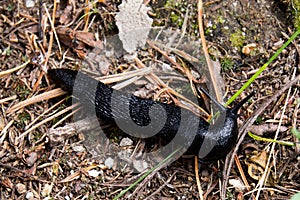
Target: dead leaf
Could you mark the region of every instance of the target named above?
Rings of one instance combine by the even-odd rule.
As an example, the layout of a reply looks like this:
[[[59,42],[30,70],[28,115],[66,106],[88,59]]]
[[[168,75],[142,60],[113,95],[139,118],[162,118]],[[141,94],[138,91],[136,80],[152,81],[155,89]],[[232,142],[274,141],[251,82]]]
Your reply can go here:
[[[246,162],[246,163],[248,166],[248,172],[249,176],[256,180],[260,180],[262,177],[262,176],[264,173],[266,166],[268,158],[267,152],[265,151],[260,152],[254,151],[254,156],[253,154],[250,158],[250,162]],[[273,186],[275,184],[276,180],[276,177],[270,167],[268,170],[268,178],[265,184],[265,185],[269,186]]]
[[[265,132],[266,133],[276,132],[277,128],[278,128],[278,124],[262,124],[260,125],[253,125],[251,126],[249,131],[255,133],[257,135],[263,136]],[[280,132],[284,132],[288,130],[288,128],[284,126],[280,126],[279,129]]]
[[[245,45],[242,49],[242,53],[246,55],[250,55],[253,50],[257,47],[257,44],[256,43],[253,43]]]
[[[71,15],[73,7],[71,5],[67,5],[69,6],[66,6],[64,10],[62,15],[61,15],[59,20],[60,24],[64,24],[65,25],[69,23],[71,21],[72,21]]]
[[[6,177],[4,177],[2,181],[1,182],[1,183],[4,187],[12,189],[13,187],[13,185],[10,179]]]
[[[31,152],[29,156],[29,157],[26,158],[26,163],[28,166],[32,166],[36,161],[38,157],[38,154],[35,152]]]
[[[264,172],[264,169],[260,166],[253,163],[249,163],[248,168],[248,173],[250,176],[252,178],[256,180],[259,180],[262,176]]]
[[[267,161],[268,157],[266,151],[262,151],[262,152],[256,154],[252,156],[251,156],[250,160],[254,163],[258,164],[262,167],[265,168],[266,166]]]
[[[60,41],[68,47],[73,49],[77,54],[79,58],[85,58],[86,54],[86,46],[92,47],[93,48],[97,48],[101,49],[102,47],[102,41],[96,41],[96,40],[93,33],[81,31],[75,31],[69,28],[63,27],[57,27],[56,30],[58,36]]]

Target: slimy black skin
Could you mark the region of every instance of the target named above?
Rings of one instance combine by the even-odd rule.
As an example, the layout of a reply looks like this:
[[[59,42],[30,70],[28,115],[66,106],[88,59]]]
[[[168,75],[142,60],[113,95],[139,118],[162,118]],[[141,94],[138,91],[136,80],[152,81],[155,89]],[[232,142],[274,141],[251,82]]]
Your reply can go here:
[[[79,72],[67,69],[52,69],[47,72],[53,81],[65,91],[79,99],[82,104],[92,106],[95,111],[96,115],[99,119],[112,120],[120,122],[127,127],[132,128],[132,132],[141,132],[140,129],[134,129],[132,123],[140,127],[146,127],[143,138],[152,132],[156,132],[155,137],[158,137],[164,141],[168,142],[172,140],[180,129],[183,145],[187,147],[187,153],[195,155],[204,160],[216,160],[224,158],[236,143],[238,132],[237,118],[239,109],[253,94],[250,95],[244,99],[235,107],[231,109],[225,108],[213,99],[210,99],[219,107],[220,116],[213,125],[211,125],[188,110],[180,107],[134,96],[120,91],[115,90],[108,86],[86,75]],[[157,130],[156,123],[150,123],[160,121],[166,119],[164,125]],[[130,116],[123,110],[128,105]],[[183,118],[185,122],[184,126],[180,123]],[[196,131],[195,137],[189,133]],[[112,104],[112,99],[117,102]],[[208,153],[204,153],[206,148]],[[192,141],[191,143],[187,144],[188,141]],[[203,156],[201,152],[204,152]]]

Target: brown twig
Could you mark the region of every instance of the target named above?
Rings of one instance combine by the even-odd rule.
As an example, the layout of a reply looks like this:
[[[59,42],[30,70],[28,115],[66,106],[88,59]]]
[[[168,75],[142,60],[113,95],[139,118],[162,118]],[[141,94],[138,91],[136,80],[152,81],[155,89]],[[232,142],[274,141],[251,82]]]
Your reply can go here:
[[[203,195],[203,191],[201,187],[199,175],[199,170],[198,161],[198,157],[196,156],[194,156],[195,166],[195,173],[197,185],[200,199],[202,200],[204,199]]]
[[[136,194],[141,192],[143,188],[148,184],[145,183],[147,183],[156,175],[158,171],[170,164],[170,161],[168,161],[164,163],[151,172],[138,186],[134,191],[132,194],[132,197],[136,196]],[[137,196],[139,196],[138,194]]]
[[[217,81],[215,75],[215,71],[213,68],[212,62],[211,62],[208,51],[207,52],[207,47],[205,38],[204,33],[202,16],[203,14],[203,5],[202,0],[198,0],[198,23],[199,31],[202,43],[202,45],[204,53],[208,67],[209,72],[211,81],[212,83],[213,89],[216,95],[216,99],[220,102],[221,102],[222,98],[221,94],[217,91],[219,91]]]
[[[11,107],[6,113],[10,114],[15,112],[15,111],[19,110],[24,107],[30,105],[44,100],[53,98],[66,94],[66,92],[59,88],[57,88],[43,93],[32,97],[21,102]]]
[[[175,171],[168,179],[166,182],[165,180],[163,185],[162,185],[154,192],[146,198],[145,199],[145,200],[149,200],[153,197],[155,197],[153,196],[157,194],[171,181],[178,171]]]
[[[0,167],[9,169],[22,174],[31,179],[32,180],[33,180],[45,183],[50,183],[50,181],[45,180],[41,179],[37,176],[36,176],[29,174],[26,172],[17,168],[12,166],[12,165],[5,164],[1,162],[0,163]]]
[[[247,191],[250,191],[250,186],[248,182],[242,167],[238,157],[237,155],[234,156],[235,162],[236,164],[239,172],[246,187]]]
[[[186,98],[182,95],[178,93],[171,88],[167,85],[158,77],[153,73],[150,73],[150,75],[145,77],[149,79],[148,80],[156,83],[163,87],[163,89],[164,89],[168,90],[166,91],[173,99],[176,105],[177,102],[178,103],[180,104],[178,105],[184,108],[188,109],[195,113],[196,115],[199,113],[196,113],[188,107],[179,102],[173,98],[171,94],[172,94],[178,97],[192,105],[196,108],[203,113],[204,113],[205,116],[209,116],[209,114],[203,109],[197,105],[197,104]],[[146,67],[136,56],[135,61],[139,67],[140,68],[146,68]]]

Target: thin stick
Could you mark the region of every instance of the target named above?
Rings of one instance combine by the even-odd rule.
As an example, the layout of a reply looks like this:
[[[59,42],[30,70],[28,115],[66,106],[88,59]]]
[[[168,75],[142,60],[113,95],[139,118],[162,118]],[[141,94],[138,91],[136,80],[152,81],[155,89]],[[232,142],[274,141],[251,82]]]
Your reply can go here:
[[[19,173],[21,173],[25,176],[31,179],[32,180],[33,180],[45,183],[50,183],[50,181],[40,179],[40,177],[31,175],[24,171],[12,166],[12,165],[5,164],[1,162],[0,163],[0,167],[9,169]],[[23,177],[17,176],[21,178]]]
[[[14,72],[27,66],[28,63],[29,65],[30,61],[29,59],[28,61],[27,61],[21,65],[14,68],[3,71],[0,72],[0,78],[4,76],[8,75]]]
[[[242,168],[241,164],[237,155],[234,156],[235,162],[236,164],[239,172],[245,185],[248,192],[251,191],[249,190],[250,186],[244,173]]]
[[[61,46],[54,26],[54,21],[52,20],[47,8],[45,4],[45,2],[43,5],[47,15],[48,19],[49,19],[51,28],[53,32],[59,48],[60,54],[62,54]],[[53,16],[54,14],[55,10],[54,12],[53,10]],[[53,7],[56,8],[56,7],[57,6]],[[55,4],[56,6],[56,1]]]
[[[214,70],[210,59],[209,54],[207,50],[206,40],[205,39],[203,25],[202,17],[203,13],[203,5],[202,0],[198,0],[198,23],[199,31],[202,43],[202,45],[204,53],[208,67],[209,72],[213,88],[216,95],[216,98],[218,102],[220,102],[222,101],[222,97],[220,93],[217,91],[219,91],[217,81],[215,75],[214,77],[215,71],[216,70]]]
[[[17,95],[13,95],[13,96],[8,97],[0,100],[0,104],[4,103],[8,101],[15,100],[17,97]]]
[[[30,132],[42,125],[49,121],[50,121],[56,117],[58,117],[79,105],[79,103],[77,103],[73,105],[66,108],[67,109],[62,110],[59,112],[40,122],[34,126],[27,130],[23,133],[17,138],[18,140],[23,137],[27,135]]]
[[[19,110],[24,107],[41,101],[53,98],[66,94],[66,92],[59,88],[48,91],[41,94],[34,96],[19,103],[11,107],[7,112],[9,114],[10,114],[18,110]]]
[[[196,156],[194,156],[195,166],[195,173],[197,185],[200,199],[202,200],[204,199],[203,196],[203,191],[201,187],[199,175],[199,170],[198,161],[198,157]]]
[[[64,101],[66,100],[64,99],[62,99],[62,100],[58,102],[48,109],[46,110],[36,118],[29,124],[25,127],[25,130],[27,130],[37,121],[46,114],[52,110],[59,105]]]

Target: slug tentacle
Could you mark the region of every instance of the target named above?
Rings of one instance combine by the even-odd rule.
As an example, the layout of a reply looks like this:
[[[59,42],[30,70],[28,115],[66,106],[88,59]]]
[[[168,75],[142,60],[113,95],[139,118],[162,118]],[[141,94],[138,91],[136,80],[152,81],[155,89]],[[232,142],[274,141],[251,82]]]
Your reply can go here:
[[[172,105],[138,97],[115,90],[108,86],[86,75],[79,72],[67,69],[53,69],[48,71],[49,76],[63,89],[77,98],[83,104],[94,110],[98,118],[106,120],[114,120],[118,126],[127,133],[135,137],[142,138],[148,138],[154,136],[153,133],[156,133],[155,137],[157,137],[168,143],[178,134],[182,139],[182,145],[187,147],[189,153],[196,155],[203,159],[210,160],[216,160],[224,157],[232,148],[235,144],[238,135],[237,116],[238,109],[251,97],[250,95],[239,103],[235,108],[231,109],[225,108],[215,100],[210,98],[219,109],[221,116],[211,125],[201,118],[195,115],[189,110]],[[185,126],[181,126],[182,118],[186,121]],[[189,134],[194,130],[196,131],[196,135]],[[209,96],[206,91],[202,92]]]

